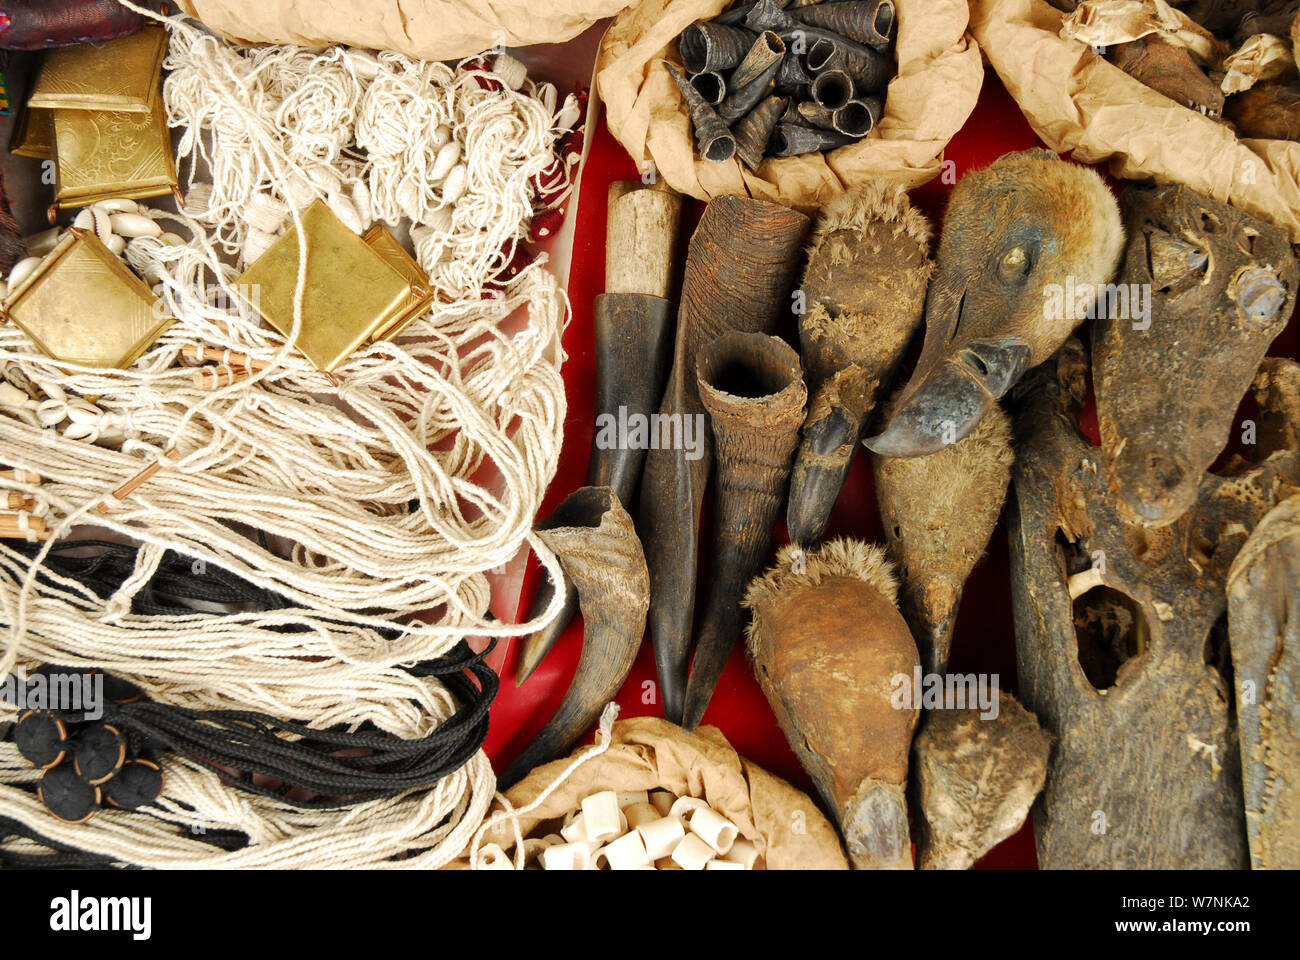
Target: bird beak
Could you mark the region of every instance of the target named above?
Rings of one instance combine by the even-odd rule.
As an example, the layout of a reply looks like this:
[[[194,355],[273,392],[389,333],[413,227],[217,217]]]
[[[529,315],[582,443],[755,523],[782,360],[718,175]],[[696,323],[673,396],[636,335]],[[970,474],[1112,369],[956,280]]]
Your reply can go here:
[[[852,410],[832,405],[824,417],[806,425],[793,470],[787,512],[787,527],[791,541],[808,547],[820,540],[828,524],[850,468],[853,450],[861,433],[861,419]]]
[[[1028,367],[1031,348],[1018,337],[995,340],[974,341],[950,351],[927,373],[916,376],[885,430],[863,442],[869,449],[883,456],[917,457],[932,454],[966,437],[975,427],[996,401],[1010,389]]]

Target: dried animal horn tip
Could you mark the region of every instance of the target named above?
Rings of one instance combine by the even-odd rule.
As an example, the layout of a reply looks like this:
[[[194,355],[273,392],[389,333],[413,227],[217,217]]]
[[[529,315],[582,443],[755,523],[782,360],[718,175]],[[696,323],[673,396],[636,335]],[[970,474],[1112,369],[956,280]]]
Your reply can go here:
[[[768,97],[757,106],[733,128],[733,134],[736,140],[738,154],[746,165],[752,170],[756,170],[762,160],[764,152],[781,113],[785,111],[788,102],[785,98],[773,95]]]
[[[815,103],[829,111],[834,111],[850,102],[854,94],[854,84],[852,78],[845,70],[829,69],[818,74],[812,85],[812,96]]]
[[[695,22],[683,30],[678,39],[678,50],[688,71],[693,74],[709,71],[729,70],[741,63],[753,42],[753,34],[746,30],[714,22]]]
[[[773,133],[769,147],[769,155],[779,157],[796,156],[808,153],[838,148],[856,142],[856,138],[846,136],[835,131],[809,128],[779,122]]]
[[[897,18],[893,0],[855,0],[851,3],[844,0],[832,0],[832,2],[818,3],[800,9],[798,16],[804,23],[831,31],[853,41],[870,45],[879,49],[888,45],[895,31]]]
[[[754,42],[744,59],[731,75],[730,82],[731,89],[738,89],[747,85],[765,73],[773,63],[779,63],[786,54],[786,45],[777,34],[766,29]]]
[[[722,119],[728,122],[733,122],[751,111],[773,88],[773,80],[782,62],[778,59],[769,64],[757,77],[742,86],[730,86],[728,95],[719,106],[717,112]]]
[[[674,65],[665,64],[676,82],[689,109],[696,140],[697,149],[702,157],[713,162],[723,162],[732,158],[736,149],[736,143],[725,122]]]
[[[832,69],[845,71],[852,77],[855,88],[860,92],[871,93],[883,91],[888,86],[890,66],[889,60],[875,49],[848,41],[837,35],[830,34],[820,37],[811,45],[805,58],[806,68],[815,74]]]
[[[743,20],[745,26],[752,30],[761,30],[765,31],[794,28],[798,26],[798,21],[788,13],[774,0],[758,0]]]
[[[833,112],[832,119],[833,128],[843,134],[859,138],[865,137],[874,129],[884,104],[878,96],[851,100]]]
[[[690,83],[707,103],[715,107],[722,102],[726,94],[726,81],[722,74],[714,71],[710,71],[696,74],[690,78]]]

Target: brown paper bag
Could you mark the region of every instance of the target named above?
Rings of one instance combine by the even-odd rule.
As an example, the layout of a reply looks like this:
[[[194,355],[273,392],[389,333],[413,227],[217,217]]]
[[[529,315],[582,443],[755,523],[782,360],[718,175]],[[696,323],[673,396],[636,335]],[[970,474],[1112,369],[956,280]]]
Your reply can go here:
[[[578,767],[538,808],[518,819],[522,835],[527,838],[539,824],[578,809],[585,797],[603,790],[627,791],[665,789],[677,795],[699,797],[734,824],[743,838],[755,843],[769,870],[802,869],[849,869],[837,832],[808,797],[783,780],[740,757],[716,728],[703,725],[691,734],[660,718],[640,717],[614,723],[611,748]],[[538,768],[505,794],[515,809],[529,804],[562,773],[572,758],[563,758]],[[482,842],[498,844],[510,854],[514,847],[514,833],[508,820],[486,831]],[[468,867],[468,852],[450,867]]]
[[[179,0],[183,11],[240,43],[289,43],[310,47],[341,43],[381,50],[392,49],[414,57],[432,60],[456,60],[472,56],[499,44],[509,47],[569,40],[600,19],[613,16],[627,6],[631,0],[494,0],[490,4],[473,0],[347,0],[341,3],[318,0]]]
[[[1053,151],[1070,152],[1077,161],[1090,164],[1108,161],[1115,177],[1182,183],[1287,229],[1295,242],[1300,242],[1300,142],[1238,139],[1231,128],[1171,100],[1124,73],[1079,41],[1059,37],[1063,14],[1042,0],[971,0],[971,29],[984,53],[1038,135]]]
[[[721,195],[748,195],[811,211],[854,184],[880,177],[912,187],[932,179],[941,169],[943,149],[972,112],[982,84],[983,70],[977,47],[965,33],[969,14],[965,0],[897,0],[898,32],[896,51],[899,73],[889,84],[884,116],[867,140],[826,153],[765,160],[755,174],[737,158],[723,163],[696,160],[688,111],[663,61],[682,66],[674,43],[681,30],[696,20],[711,19],[733,4],[726,0],[645,0],[620,14],[603,39],[597,61],[597,87],[605,106],[608,127],[644,172],[651,162],[672,188],[704,200]]]

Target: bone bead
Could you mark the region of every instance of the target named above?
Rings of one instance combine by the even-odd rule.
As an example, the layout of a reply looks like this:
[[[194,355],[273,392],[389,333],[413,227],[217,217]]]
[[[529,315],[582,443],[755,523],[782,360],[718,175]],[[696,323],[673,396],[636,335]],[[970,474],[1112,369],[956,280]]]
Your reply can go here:
[[[313,185],[326,193],[338,192],[342,187],[341,176],[330,167],[322,165],[317,165],[306,170],[306,178]]]
[[[611,870],[627,870],[638,869],[642,866],[651,864],[651,859],[648,855],[640,834],[634,830],[610,842],[602,849],[601,853]]]
[[[695,834],[687,834],[675,847],[671,855],[671,860],[676,863],[684,870],[703,870],[708,862],[714,858],[715,852],[705,841]]]
[[[748,840],[741,838],[736,840],[724,858],[727,862],[739,863],[747,870],[753,870],[758,857],[758,850],[755,844]]]
[[[8,285],[6,282],[0,281],[0,303],[7,299],[8,295]]]
[[[669,816],[676,797],[671,793],[664,790],[656,790],[649,793],[649,801],[659,813],[663,817]]]
[[[717,870],[733,870],[744,871],[746,868],[740,863],[724,860],[715,859],[708,862],[704,868],[706,871]]]
[[[317,192],[310,182],[296,173],[287,176],[283,192],[285,198],[291,206],[301,209],[309,205],[315,198]]]
[[[135,201],[125,198],[110,198],[94,203],[92,208],[102,210],[111,215],[116,214],[138,214],[140,207]]]
[[[618,806],[617,795],[614,791],[602,791],[588,797],[582,801],[582,812],[584,819],[587,839],[594,842],[602,843],[618,837],[626,828],[626,821]]]
[[[618,805],[621,810],[637,804],[644,804],[649,802],[649,798],[648,791],[644,790],[636,791],[619,791],[617,794]]]
[[[10,290],[15,290],[33,274],[42,261],[41,257],[28,257],[18,262],[12,269],[8,278],[8,286]]]
[[[429,179],[433,183],[438,183],[447,177],[460,160],[462,151],[461,144],[455,140],[450,140],[438,149]]]
[[[488,843],[483,846],[480,853],[479,870],[513,870],[514,866],[510,858],[498,844]]]
[[[669,815],[681,818],[684,822],[688,822],[695,811],[701,809],[709,809],[707,803],[702,799],[686,796],[676,799],[671,806]]]
[[[691,816],[689,823],[691,832],[703,839],[718,855],[724,855],[730,850],[736,839],[738,831],[734,825],[711,809],[706,807],[695,811]]]
[[[657,860],[670,856],[676,846],[686,835],[680,818],[673,816],[666,816],[646,824],[641,825],[637,828],[650,859]]]
[[[623,812],[629,829],[635,829],[643,825],[660,819],[660,813],[646,801],[645,803],[634,803],[623,808]]]
[[[110,223],[113,233],[120,236],[129,238],[144,237],[160,237],[164,230],[153,220],[143,215],[132,213],[118,213],[110,215]]]
[[[523,841],[522,847],[524,855],[525,863],[537,861],[540,857],[543,851],[555,844],[548,842],[548,838],[528,838]],[[562,843],[562,838],[555,838]]]
[[[158,239],[163,243],[169,246],[188,246],[187,241],[179,235],[171,232],[164,232]]]
[[[566,817],[566,822],[562,827],[560,832],[564,841],[571,843],[584,841],[588,839],[586,831],[585,818],[581,811]]]
[[[581,841],[549,846],[541,852],[542,867],[547,870],[587,870],[593,861],[593,850],[590,844]]]

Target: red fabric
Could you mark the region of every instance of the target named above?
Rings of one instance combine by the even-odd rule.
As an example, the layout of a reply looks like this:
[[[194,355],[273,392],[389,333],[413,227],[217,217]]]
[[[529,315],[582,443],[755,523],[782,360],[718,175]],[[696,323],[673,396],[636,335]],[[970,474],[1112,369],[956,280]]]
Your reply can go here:
[[[593,301],[603,291],[606,193],[611,181],[638,177],[635,165],[601,123],[596,129],[582,182],[569,288],[574,317],[562,341],[568,357],[563,370],[569,405],[560,468],[538,515],[544,516],[584,481],[594,420]],[[986,556],[971,575],[960,609],[950,664],[952,672],[998,673],[1002,688],[1015,693],[1015,649],[1006,525],[998,524]],[[516,688],[513,673],[518,653],[513,649],[506,655],[501,692],[493,708],[486,748],[498,770],[512,760],[558,705],[572,677],[581,647],[582,623],[578,617],[524,687]],[[913,199],[938,229],[953,181],[1009,152],[1041,145],[995,74],[988,70],[977,108],[946,150],[946,174],[912,192]],[[780,730],[738,642],[703,721],[719,727],[741,754],[806,790],[813,789]],[[827,533],[884,542],[867,455],[859,451]],[[662,715],[649,637],[617,699],[623,716]],[[976,869],[1036,868],[1032,829],[1028,824],[982,860]],[[1274,346],[1273,353],[1295,356],[1300,336],[1295,320]],[[525,579],[521,608],[525,613],[542,571],[534,558]],[[691,201],[684,212],[681,252],[704,206]],[[1090,405],[1080,424],[1096,443],[1096,415]],[[776,531],[773,547],[788,542],[783,522]],[[795,330],[780,331],[797,344]],[[707,579],[708,557],[700,565]],[[706,507],[703,530],[710,530]]]

